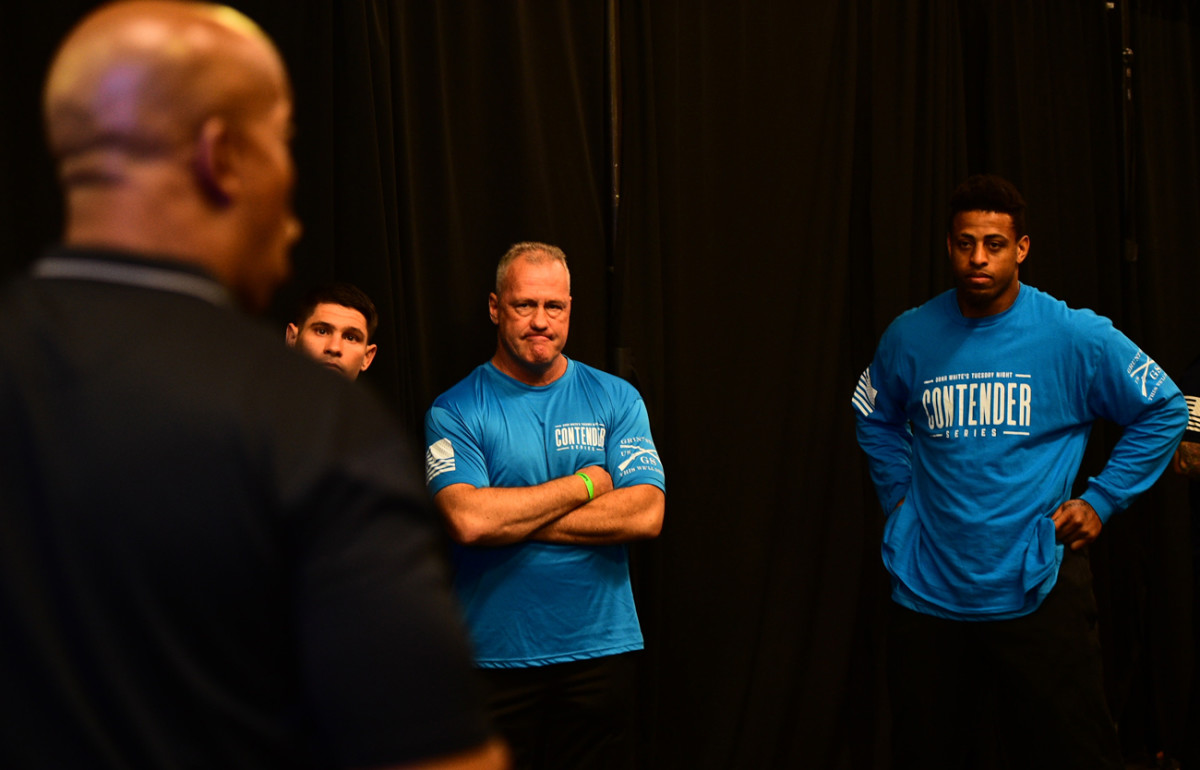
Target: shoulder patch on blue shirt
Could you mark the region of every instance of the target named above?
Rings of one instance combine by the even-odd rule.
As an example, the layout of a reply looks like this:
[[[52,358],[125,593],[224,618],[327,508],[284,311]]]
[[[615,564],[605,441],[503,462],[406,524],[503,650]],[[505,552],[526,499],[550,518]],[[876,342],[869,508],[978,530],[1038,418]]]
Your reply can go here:
[[[425,459],[426,469],[426,484],[442,473],[455,470],[455,456],[451,441],[447,438],[443,438],[428,446]]]

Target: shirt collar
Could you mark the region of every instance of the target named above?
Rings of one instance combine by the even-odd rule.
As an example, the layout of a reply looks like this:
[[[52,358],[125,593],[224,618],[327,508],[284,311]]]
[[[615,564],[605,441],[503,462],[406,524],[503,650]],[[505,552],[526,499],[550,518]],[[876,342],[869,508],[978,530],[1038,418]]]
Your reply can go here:
[[[202,269],[175,261],[134,256],[122,252],[61,247],[50,251],[32,264],[31,275],[40,279],[82,280],[136,286],[191,296],[218,306],[233,306],[233,300],[228,290]]]

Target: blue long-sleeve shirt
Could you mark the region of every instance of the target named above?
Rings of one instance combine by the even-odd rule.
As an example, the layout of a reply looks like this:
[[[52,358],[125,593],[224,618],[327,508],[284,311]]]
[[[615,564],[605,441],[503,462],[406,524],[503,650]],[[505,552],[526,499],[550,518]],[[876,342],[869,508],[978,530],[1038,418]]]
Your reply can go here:
[[[887,329],[853,396],[859,444],[868,455],[873,483],[888,515],[882,549],[884,562],[893,578],[893,598],[906,607],[929,614],[962,619],[997,619],[1024,615],[1036,609],[1054,584],[1062,554],[1051,516],[1070,494],[1093,422],[1103,417],[1125,427],[1102,473],[1090,479],[1082,495],[1104,522],[1152,485],[1165,467],[1187,424],[1187,409],[1181,393],[1159,366],[1101,315],[1073,308],[1030,286],[1022,285],[1014,305],[1000,314],[981,318],[962,317],[953,289],[898,317]]]

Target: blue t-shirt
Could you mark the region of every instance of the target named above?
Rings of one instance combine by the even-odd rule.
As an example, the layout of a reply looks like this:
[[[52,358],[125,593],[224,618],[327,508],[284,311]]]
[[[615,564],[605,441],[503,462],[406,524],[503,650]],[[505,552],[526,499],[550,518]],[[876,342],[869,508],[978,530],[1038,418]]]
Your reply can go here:
[[[486,362],[436,400],[426,416],[427,482],[432,495],[451,484],[464,483],[477,487],[532,487],[592,465],[602,465],[611,475],[615,489],[646,483],[665,490],[663,470],[651,435],[646,410],[638,392],[624,380],[569,359],[565,374],[550,385],[538,387],[522,384]],[[630,585],[626,545],[589,546],[526,542],[498,547],[454,546],[455,588],[463,606],[480,668],[526,667],[593,658],[641,649],[643,642]]]
[[[962,317],[953,289],[900,316],[888,328],[855,393],[859,442],[869,457],[872,477],[888,516],[882,551],[898,603],[920,612],[959,619],[999,619],[1032,613],[1055,583],[1062,554],[1051,516],[1070,495],[1092,424],[1101,416],[1126,427],[1106,466],[1081,495],[1104,521],[1152,484],[1166,466],[1186,424],[1186,408],[1178,388],[1154,362],[1105,318],[1086,310],[1075,310],[1033,287],[1022,285],[1012,308],[984,319]]]

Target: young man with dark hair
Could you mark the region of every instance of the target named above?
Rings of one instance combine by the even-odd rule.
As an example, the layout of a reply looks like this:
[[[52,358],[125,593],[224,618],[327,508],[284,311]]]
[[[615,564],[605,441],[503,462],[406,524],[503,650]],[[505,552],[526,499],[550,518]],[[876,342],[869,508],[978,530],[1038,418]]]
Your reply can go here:
[[[370,342],[378,323],[378,314],[370,298],[360,288],[348,283],[340,282],[320,286],[311,291],[302,299],[295,320],[286,327],[285,338],[287,345],[298,349],[319,363],[340,373],[351,380],[355,379],[371,365],[378,346]]]
[[[1014,186],[998,176],[968,178],[953,194],[947,248],[956,287],[891,322],[853,396],[859,435],[886,518],[882,557],[893,581],[888,661],[893,721],[893,768],[970,768],[981,765],[976,738],[986,733],[999,751],[999,767],[1119,770],[1124,767],[1105,697],[1087,550],[1105,522],[1158,479],[1188,422],[1182,395],[1159,366],[1106,319],[1087,310],[1076,310],[1019,280],[1019,268],[1030,252],[1030,237],[1023,232],[1024,201]],[[1071,492],[1092,424],[1101,417],[1125,427],[1105,467],[1076,499]]]

